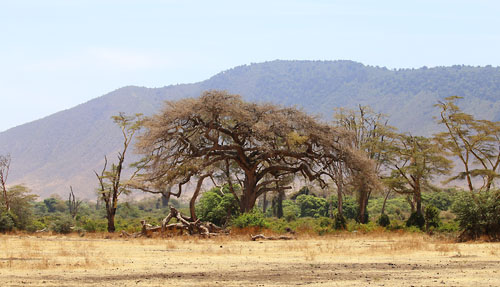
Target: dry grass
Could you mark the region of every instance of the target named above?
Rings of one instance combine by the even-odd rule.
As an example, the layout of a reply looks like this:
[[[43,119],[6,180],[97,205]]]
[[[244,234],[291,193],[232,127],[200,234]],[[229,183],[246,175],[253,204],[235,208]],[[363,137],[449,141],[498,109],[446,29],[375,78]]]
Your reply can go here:
[[[355,234],[346,232],[320,237],[311,234],[301,235],[295,241],[250,241],[248,233],[256,230],[246,230],[234,235],[206,239],[188,236],[127,239],[105,234],[91,234],[82,238],[76,235],[64,236],[43,235],[35,236],[0,236],[0,286],[19,285],[52,285],[81,286],[125,285],[158,286],[168,285],[177,286],[211,286],[219,284],[223,286],[280,286],[300,284],[314,286],[331,286],[333,278],[341,286],[365,285],[369,282],[387,286],[399,286],[414,283],[418,285],[436,285],[443,281],[455,286],[484,285],[500,286],[500,281],[491,281],[500,277],[498,271],[500,243],[457,243],[417,233],[396,233],[378,232],[366,234]],[[461,277],[452,276],[460,265]],[[435,270],[444,270],[439,274],[435,274]]]

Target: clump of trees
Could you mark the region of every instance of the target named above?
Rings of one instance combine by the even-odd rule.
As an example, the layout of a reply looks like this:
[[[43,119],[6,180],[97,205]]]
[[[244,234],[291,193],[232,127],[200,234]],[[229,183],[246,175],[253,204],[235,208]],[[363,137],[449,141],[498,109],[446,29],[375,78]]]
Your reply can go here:
[[[196,178],[196,188],[191,199],[191,218],[196,219],[194,204],[205,179],[211,179],[216,186],[227,184],[239,207],[241,213],[249,212],[254,208],[257,198],[268,192],[281,192],[291,188],[288,184],[290,177],[301,177],[322,187],[328,186],[329,181],[337,179],[339,175],[358,178],[365,186],[377,186],[377,179],[373,172],[373,163],[356,148],[354,134],[343,128],[338,128],[319,121],[295,108],[282,107],[270,104],[247,103],[239,96],[220,91],[208,91],[199,98],[168,102],[163,111],[144,122],[145,132],[140,138],[138,145],[139,149],[145,156],[141,166],[144,172],[138,177],[137,186],[142,189],[154,189],[160,186],[177,185],[177,192],[172,195],[180,196],[184,185]],[[235,183],[242,187],[240,191],[233,188]]]
[[[334,229],[373,228],[376,224],[390,229],[418,227],[423,230],[462,230],[461,239],[473,239],[484,236],[494,240],[500,240],[500,194],[496,186],[499,177],[500,153],[500,123],[477,119],[461,110],[457,105],[458,97],[450,97],[436,105],[440,110],[439,122],[445,130],[429,138],[398,132],[388,124],[386,116],[375,112],[368,107],[360,106],[355,110],[338,109],[331,123],[322,122],[295,108],[246,102],[240,96],[221,91],[207,91],[201,97],[169,102],[159,114],[144,119],[141,115],[128,116],[122,113],[112,118],[122,130],[123,144],[116,161],[109,166],[106,156],[101,173],[95,172],[99,184],[97,204],[78,200],[71,186],[67,202],[55,195],[38,202],[25,186],[7,186],[11,156],[0,156],[0,232],[21,229],[36,230],[40,227],[62,233],[77,230],[113,232],[118,229],[129,231],[141,230],[141,234],[165,229],[165,213],[171,210],[169,220],[175,218],[180,222],[169,224],[168,228],[180,227],[194,233],[209,235],[216,226],[272,228],[279,231],[290,230],[290,226],[310,225],[321,234]],[[125,158],[134,138],[142,127],[144,132],[138,137],[137,150],[144,156],[126,172]],[[146,199],[139,202],[121,202],[120,197],[136,189],[160,195],[159,199]],[[452,174],[444,183],[464,181],[469,191],[443,190],[433,184],[438,178]],[[459,161],[462,171],[451,174],[453,160]],[[178,202],[187,189],[192,189],[188,202]],[[298,181],[306,185],[298,191],[293,191]],[[378,221],[369,223],[369,214]],[[448,222],[440,220],[443,212]],[[450,225],[456,215],[456,223]]]

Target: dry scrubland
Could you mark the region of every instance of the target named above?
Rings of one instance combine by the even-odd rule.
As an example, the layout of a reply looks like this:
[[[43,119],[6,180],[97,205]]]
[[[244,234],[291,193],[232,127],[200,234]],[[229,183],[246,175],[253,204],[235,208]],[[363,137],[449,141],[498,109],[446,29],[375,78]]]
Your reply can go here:
[[[295,241],[249,241],[249,235],[234,235],[210,239],[201,239],[196,237],[150,238],[126,239],[104,234],[92,234],[84,237],[72,236],[54,236],[0,235],[0,286],[297,286],[500,286],[500,244],[483,242],[469,243],[457,243],[420,234],[377,233],[367,234],[340,233],[328,236],[301,236]]]

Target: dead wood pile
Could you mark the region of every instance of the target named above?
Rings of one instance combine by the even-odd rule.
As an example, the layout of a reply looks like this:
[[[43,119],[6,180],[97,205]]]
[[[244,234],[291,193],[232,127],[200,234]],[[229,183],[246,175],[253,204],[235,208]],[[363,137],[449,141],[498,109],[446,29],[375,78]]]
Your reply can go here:
[[[183,215],[174,207],[170,207],[170,213],[162,221],[161,226],[154,226],[147,224],[145,220],[141,220],[142,228],[140,232],[132,233],[132,234],[122,231],[122,236],[129,237],[144,237],[142,236],[150,237],[154,233],[160,233],[162,234],[167,231],[179,231],[179,235],[182,235],[186,231],[190,235],[200,235],[205,237],[216,236],[222,234],[228,234],[228,231],[210,222],[202,222],[198,219],[194,222],[190,218]],[[174,217],[177,221],[177,223],[168,224]]]
[[[295,239],[295,237],[282,235],[280,236],[266,236],[262,234],[259,234],[255,235],[251,235],[251,240],[254,241],[255,241],[259,239],[270,240],[290,240]]]

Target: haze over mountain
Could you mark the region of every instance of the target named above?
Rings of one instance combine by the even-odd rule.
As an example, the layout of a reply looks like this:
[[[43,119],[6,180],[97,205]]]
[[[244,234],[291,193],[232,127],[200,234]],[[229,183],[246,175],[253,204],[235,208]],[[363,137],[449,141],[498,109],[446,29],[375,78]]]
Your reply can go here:
[[[9,184],[24,183],[44,198],[54,193],[67,194],[71,184],[80,197],[95,198],[94,188],[98,185],[93,171],[102,168],[104,154],[114,161],[122,140],[119,129],[109,118],[119,112],[152,114],[161,108],[164,101],[199,96],[204,90],[221,89],[242,95],[248,101],[270,102],[301,107],[307,112],[317,114],[327,120],[331,119],[335,107],[354,108],[359,104],[372,106],[376,110],[389,115],[389,123],[400,130],[428,136],[438,129],[433,118],[438,112],[433,105],[440,99],[453,95],[465,97],[461,103],[465,111],[489,120],[500,120],[500,68],[461,66],[391,70],[384,68],[367,66],[351,61],[274,61],[263,63],[240,66],[218,74],[203,82],[170,86],[161,88],[125,87],[70,109],[62,111],[42,119],[19,126],[0,133],[0,154],[9,153],[13,156]]]

